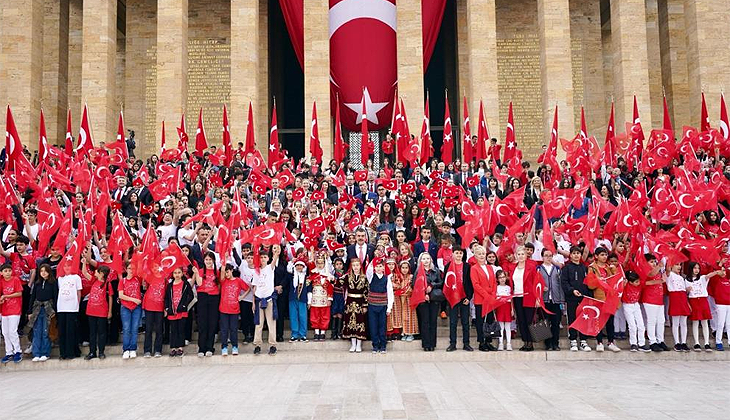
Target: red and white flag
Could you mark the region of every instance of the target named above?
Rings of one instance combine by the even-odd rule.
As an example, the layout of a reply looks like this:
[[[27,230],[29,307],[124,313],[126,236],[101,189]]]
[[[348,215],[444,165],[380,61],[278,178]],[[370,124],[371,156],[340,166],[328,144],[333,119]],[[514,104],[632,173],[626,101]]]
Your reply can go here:
[[[700,131],[703,132],[707,131],[711,128],[709,115],[705,98],[704,92],[701,92],[701,120]]]
[[[454,264],[451,263],[445,275],[443,289],[443,293],[451,308],[452,308],[458,303],[467,297],[463,286],[462,273],[456,273],[454,269]]]
[[[393,122],[391,128],[391,132],[395,139],[396,147],[396,160],[406,165],[407,161],[404,154],[408,144],[408,141],[403,134],[402,116],[399,99],[396,96],[395,101]]]
[[[367,167],[367,160],[369,159],[369,155],[372,151],[370,147],[371,142],[370,141],[368,131],[366,105],[365,95],[363,92],[362,105],[361,135],[361,162],[363,167]]]
[[[88,105],[85,104],[84,108],[80,127],[78,143],[76,149],[75,148],[76,153],[82,156],[88,155],[90,150],[93,150],[94,146],[91,132],[89,119],[88,112]]]
[[[6,115],[6,156],[7,161],[6,170],[10,170],[14,169],[15,162],[22,154],[23,146],[18,134],[16,125],[9,105],[8,104]]]
[[[47,163],[48,158],[49,154],[49,148],[47,139],[47,135],[45,121],[43,110],[41,108],[40,117],[40,132],[39,136],[38,157],[39,163]]]
[[[309,143],[309,151],[312,157],[316,157],[317,163],[322,164],[322,159],[323,151],[321,147],[320,142],[318,130],[318,126],[316,104],[316,100],[313,104],[311,124],[311,129]]]
[[[489,134],[484,112],[483,102],[480,100],[479,118],[478,123],[477,143],[475,149],[475,156],[478,161],[487,159],[487,145],[486,145],[489,140]]]
[[[340,117],[340,110],[339,95],[336,100],[335,125],[335,134],[334,155],[334,159],[338,164],[342,163],[346,156],[346,146],[342,136],[341,122]]]
[[[274,163],[278,161],[280,157],[280,150],[278,134],[277,118],[276,107],[276,103],[274,102],[272,113],[272,118],[271,123],[269,140],[268,157],[268,165],[270,168],[274,166]]]
[[[421,137],[420,163],[422,164],[426,163],[431,156],[433,156],[432,149],[432,142],[430,128],[430,121],[429,98],[427,93],[426,103],[424,112],[424,116],[420,139]]]
[[[445,107],[444,122],[443,141],[441,149],[441,158],[446,165],[452,163],[453,157],[453,150],[454,146],[453,137],[453,130],[451,120],[447,93],[446,92]]]
[[[580,127],[580,131],[579,135],[581,140],[585,140],[588,138],[587,133],[587,127],[585,115],[584,108],[585,107],[581,106],[581,114]],[[581,144],[583,143],[582,141]]]
[[[512,102],[510,102],[509,105],[507,126],[505,138],[505,146],[503,162],[508,162],[513,156],[517,155],[517,144],[516,140],[514,123],[513,106]]]
[[[72,124],[71,111],[72,110],[68,109],[67,114],[67,123],[65,143],[64,151],[67,156],[72,156],[74,150],[73,146],[72,129]]]
[[[464,162],[471,162],[474,158],[474,152],[471,140],[470,124],[469,119],[468,109],[466,96],[464,96],[463,101],[463,146]]]
[[[668,107],[666,96],[664,96],[663,99],[663,128],[664,130],[668,130],[673,133],[673,128],[669,112]]]
[[[252,106],[252,102],[249,102],[247,122],[246,123],[246,131],[245,146],[244,153],[251,153],[255,150],[256,144],[255,139],[254,122]]]
[[[223,114],[223,129],[222,140],[224,148],[224,153],[225,157],[224,162],[225,166],[229,166],[233,159],[233,152],[231,140],[230,129],[228,118],[226,105],[224,103]]]
[[[579,331],[588,336],[596,336],[607,322],[609,315],[604,313],[603,308],[604,303],[605,302],[588,297],[583,297],[582,301],[576,310],[574,322],[568,327]]]
[[[206,136],[204,129],[203,120],[202,108],[200,108],[199,115],[198,125],[197,126],[195,140],[195,150],[194,154],[199,157],[203,157],[204,153],[208,148],[208,144]]]
[[[186,128],[185,114],[183,113],[181,117],[181,122],[180,127],[177,128],[178,136],[179,140],[178,145],[178,149],[185,151],[187,152],[188,148],[189,137],[187,133]]]
[[[720,120],[719,124],[720,126],[720,130],[724,140],[730,139],[730,121],[728,118],[728,114],[726,104],[724,97],[724,94],[721,94],[720,115]]]
[[[410,305],[411,309],[416,308],[420,303],[425,302],[426,288],[427,287],[426,276],[424,268],[422,264],[419,264],[410,301]]]
[[[614,104],[612,101],[612,105],[606,134],[603,152],[603,157],[602,162],[609,166],[616,167],[616,156],[615,133],[615,129]]]

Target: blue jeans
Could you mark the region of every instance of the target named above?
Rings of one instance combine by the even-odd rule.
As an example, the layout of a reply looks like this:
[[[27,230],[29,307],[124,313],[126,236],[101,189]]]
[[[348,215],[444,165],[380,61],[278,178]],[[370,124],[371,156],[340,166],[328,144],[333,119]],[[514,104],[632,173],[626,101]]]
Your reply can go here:
[[[292,338],[306,338],[307,334],[307,303],[296,300],[289,300],[289,312],[292,336]]]
[[[386,351],[386,319],[387,307],[383,305],[368,305],[368,321],[372,343],[373,350]]]
[[[137,351],[137,337],[139,325],[141,320],[142,312],[141,306],[138,305],[135,309],[131,310],[124,306],[121,307],[121,313],[123,341],[123,351]]]
[[[238,346],[237,334],[238,332],[238,324],[239,314],[232,314],[220,313],[220,337],[222,349],[227,349],[229,339],[233,348]]]
[[[33,326],[33,333],[32,352],[34,357],[41,357],[43,356],[50,357],[51,345],[48,333],[48,323],[46,317],[46,312],[44,307],[41,307],[37,318]]]

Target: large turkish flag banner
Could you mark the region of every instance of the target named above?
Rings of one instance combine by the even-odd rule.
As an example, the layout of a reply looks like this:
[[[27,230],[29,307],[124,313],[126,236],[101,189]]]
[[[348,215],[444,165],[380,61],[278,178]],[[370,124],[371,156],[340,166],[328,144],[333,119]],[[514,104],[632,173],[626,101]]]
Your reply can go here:
[[[362,102],[365,95],[368,125],[368,130],[376,130],[389,126],[397,80],[396,31],[396,9],[395,0],[330,0],[329,26],[330,36],[331,99],[333,114],[338,95],[341,106],[341,123],[347,130],[354,131],[360,130]]]

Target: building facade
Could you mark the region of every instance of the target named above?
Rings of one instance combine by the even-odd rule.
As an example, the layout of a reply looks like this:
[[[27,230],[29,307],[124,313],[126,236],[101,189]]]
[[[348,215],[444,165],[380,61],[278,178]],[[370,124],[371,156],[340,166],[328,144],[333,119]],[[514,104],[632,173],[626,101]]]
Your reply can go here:
[[[0,101],[11,105],[22,141],[32,149],[37,148],[41,106],[45,112],[49,143],[64,144],[67,109],[73,113],[73,131],[77,132],[81,109],[88,103],[95,142],[115,140],[118,112],[123,108],[126,127],[135,131],[140,156],[159,153],[162,120],[166,121],[166,138],[176,140],[182,112],[186,112],[188,132],[193,133],[201,107],[209,142],[221,144],[222,105],[228,106],[233,143],[244,140],[249,102],[253,104],[255,130],[258,147],[266,149],[272,108],[276,97],[281,142],[295,156],[307,155],[312,103],[317,101],[319,129],[325,160],[333,155],[330,83],[330,6],[338,0],[307,0],[303,2],[303,66],[298,63],[279,0],[0,0]],[[407,109],[410,133],[420,133],[425,97],[430,96],[432,132],[437,156],[441,141],[446,91],[456,140],[461,137],[462,97],[466,94],[474,133],[481,98],[491,135],[503,141],[509,101],[514,102],[516,137],[527,159],[534,159],[548,139],[555,105],[559,106],[559,137],[573,138],[579,126],[581,105],[585,110],[589,132],[603,140],[612,100],[615,104],[618,132],[632,117],[633,95],[637,97],[644,129],[661,126],[663,94],[675,127],[700,125],[700,94],[705,91],[712,125],[717,126],[721,90],[730,83],[730,0],[447,0],[431,61],[424,65],[422,13],[425,0],[398,0],[395,13],[398,93]]]

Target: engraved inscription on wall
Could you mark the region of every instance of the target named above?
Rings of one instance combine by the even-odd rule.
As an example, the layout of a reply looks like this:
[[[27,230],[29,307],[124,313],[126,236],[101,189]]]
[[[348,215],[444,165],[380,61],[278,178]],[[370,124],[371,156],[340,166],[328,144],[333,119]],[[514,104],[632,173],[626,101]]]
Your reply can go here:
[[[205,126],[209,144],[219,144],[221,140],[223,103],[228,103],[231,89],[230,85],[231,65],[229,40],[222,38],[208,38],[204,39],[188,39],[188,98],[187,103],[188,125],[197,123],[197,114],[200,108],[203,108]],[[194,125],[187,130],[194,131]]]
[[[585,88],[583,71],[584,63],[583,46],[582,39],[571,39],[571,51],[572,73],[573,93],[574,115],[574,132],[577,133],[580,129],[580,110],[584,100],[585,92]],[[569,138],[573,136],[573,132],[570,135],[566,134],[562,136],[565,138]]]
[[[157,69],[156,65],[151,65],[145,71],[145,94],[144,133],[142,138],[146,139],[142,146],[146,148],[142,151],[145,156],[159,153],[157,145],[161,140],[158,136],[158,130],[161,132],[161,126],[158,128],[158,123],[156,119],[156,102],[157,80]],[[156,54],[156,44],[147,49],[146,56],[148,62],[155,63],[157,59]]]
[[[515,130],[518,144],[527,159],[534,160],[541,152],[541,145],[546,142],[543,138],[542,125],[541,73],[540,64],[540,45],[538,36],[534,34],[516,34],[506,38],[497,39],[498,84],[500,97],[500,110],[499,133],[503,137],[507,119],[509,102],[512,101],[515,121]],[[496,132],[495,127],[490,130]]]

